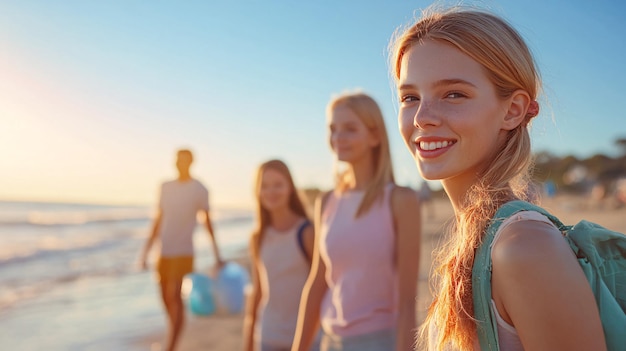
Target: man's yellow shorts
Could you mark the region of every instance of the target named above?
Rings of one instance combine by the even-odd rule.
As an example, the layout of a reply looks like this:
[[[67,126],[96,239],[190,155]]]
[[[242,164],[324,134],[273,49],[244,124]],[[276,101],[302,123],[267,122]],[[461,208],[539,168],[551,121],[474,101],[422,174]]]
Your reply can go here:
[[[192,273],[194,269],[193,264],[193,256],[178,256],[174,257],[160,257],[157,264],[157,273],[159,281],[162,282],[173,280],[182,280],[185,275],[189,273]]]

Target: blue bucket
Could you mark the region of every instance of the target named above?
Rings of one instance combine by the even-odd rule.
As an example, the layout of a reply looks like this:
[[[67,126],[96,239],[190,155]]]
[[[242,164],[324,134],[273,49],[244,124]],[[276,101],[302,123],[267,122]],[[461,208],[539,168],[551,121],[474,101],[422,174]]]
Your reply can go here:
[[[188,306],[192,314],[202,316],[207,316],[216,312],[216,305],[214,297],[215,284],[211,278],[205,275],[197,273],[190,273],[184,278],[191,282],[191,287],[188,298]]]
[[[215,296],[219,307],[229,313],[235,314],[240,313],[243,311],[245,304],[245,288],[250,280],[247,270],[240,265],[234,262],[227,262],[217,275],[216,282]]]

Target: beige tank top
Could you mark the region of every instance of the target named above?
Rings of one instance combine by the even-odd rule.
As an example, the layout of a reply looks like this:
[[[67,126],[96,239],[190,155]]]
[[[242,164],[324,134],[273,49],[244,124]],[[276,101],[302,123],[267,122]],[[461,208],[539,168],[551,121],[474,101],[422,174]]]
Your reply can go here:
[[[295,331],[301,294],[311,266],[299,246],[297,236],[299,228],[305,223],[304,218],[293,227],[286,231],[281,232],[271,227],[266,230],[260,249],[261,266],[259,270],[260,280],[263,295],[258,312],[260,323],[257,330],[257,338],[262,344],[270,346],[282,346],[291,347]]]

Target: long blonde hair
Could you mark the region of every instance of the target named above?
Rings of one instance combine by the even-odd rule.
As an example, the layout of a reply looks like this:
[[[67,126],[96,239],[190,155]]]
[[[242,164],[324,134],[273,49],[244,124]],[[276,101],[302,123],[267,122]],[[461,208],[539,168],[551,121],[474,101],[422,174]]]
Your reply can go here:
[[[271,217],[269,211],[262,205],[260,197],[260,191],[264,172],[269,169],[274,170],[283,175],[287,180],[290,190],[288,205],[291,211],[297,215],[304,218],[308,218],[305,208],[296,188],[290,172],[287,166],[283,161],[274,159],[263,163],[259,167],[256,175],[255,190],[255,194],[257,206],[257,221],[256,226],[253,232],[252,243],[252,252],[258,257],[264,236],[265,231],[271,224]]]
[[[532,163],[528,125],[533,115],[529,114],[519,126],[510,131],[494,157],[464,197],[462,209],[456,215],[456,221],[450,232],[448,242],[439,249],[437,256],[437,268],[434,273],[438,277],[434,300],[429,309],[422,331],[422,337],[431,325],[439,331],[434,343],[440,351],[450,344],[463,350],[472,349],[476,338],[476,324],[473,307],[471,279],[475,250],[481,243],[486,226],[501,204],[515,198],[528,199],[527,186]],[[492,14],[478,10],[455,7],[442,11],[426,10],[415,24],[403,30],[397,31],[391,43],[391,72],[395,80],[399,79],[403,56],[413,46],[427,40],[442,42],[451,45],[481,64],[494,86],[499,97],[503,99],[510,97],[516,89],[526,91],[532,100],[536,99],[541,86],[540,77],[529,49],[520,35],[504,20]]]
[[[382,113],[378,105],[374,99],[363,93],[347,93],[334,98],[329,103],[327,107],[327,115],[330,116],[333,110],[338,107],[345,107],[352,111],[363,123],[370,132],[378,138],[379,144],[372,149],[372,159],[374,166],[375,173],[373,179],[367,187],[362,201],[357,211],[356,218],[368,211],[376,200],[381,200],[385,185],[391,182],[395,182],[392,167],[388,137]],[[335,190],[339,192],[347,190],[349,183],[349,176],[347,171],[336,173],[336,185]]]

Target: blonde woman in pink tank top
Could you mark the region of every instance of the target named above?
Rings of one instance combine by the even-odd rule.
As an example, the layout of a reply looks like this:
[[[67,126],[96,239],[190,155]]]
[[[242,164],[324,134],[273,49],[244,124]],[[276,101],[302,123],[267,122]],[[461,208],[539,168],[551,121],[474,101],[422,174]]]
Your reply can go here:
[[[301,292],[310,270],[310,257],[312,256],[314,235],[304,207],[298,195],[288,167],[281,160],[270,160],[259,167],[256,180],[255,192],[257,199],[257,226],[251,238],[250,245],[252,268],[252,282],[249,293],[244,324],[244,349],[248,351],[285,351],[290,349],[295,331]]]
[[[376,102],[364,93],[344,94],[331,101],[327,109],[330,145],[335,155],[345,168],[338,175],[335,189],[317,199],[315,213],[315,243],[311,271],[302,294],[297,329],[292,350],[297,351],[307,350],[321,324],[323,332],[320,348],[324,351],[342,350],[381,351],[412,349],[416,317],[415,303],[420,249],[420,208],[417,193],[409,188],[395,186],[387,136],[382,114]]]

